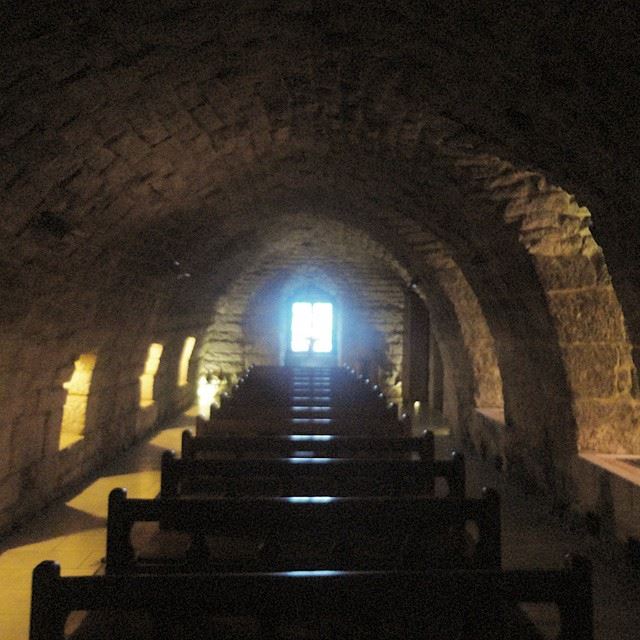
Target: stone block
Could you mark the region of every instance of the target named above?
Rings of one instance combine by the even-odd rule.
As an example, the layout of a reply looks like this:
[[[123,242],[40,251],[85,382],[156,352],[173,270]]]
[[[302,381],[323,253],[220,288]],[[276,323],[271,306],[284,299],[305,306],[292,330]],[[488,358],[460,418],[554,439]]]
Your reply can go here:
[[[599,342],[620,343],[626,340],[623,315],[612,287],[596,287],[598,288],[568,292],[551,292],[548,297],[550,310],[555,319],[555,325],[559,340],[561,344],[576,342]]]
[[[54,455],[46,458],[34,465],[29,470],[29,487],[34,491],[41,501],[45,502],[48,501],[57,494],[61,487],[60,485],[58,465],[58,456]]]
[[[578,399],[574,404],[574,410],[576,421],[579,426],[578,443],[580,450],[617,454],[640,454],[640,403],[634,399],[629,398],[615,401]]]
[[[225,124],[214,110],[208,103],[195,108],[190,112],[195,121],[206,131],[215,131],[224,127]]]
[[[11,468],[14,470],[19,470],[33,463],[42,458],[44,451],[44,432],[46,420],[46,416],[42,414],[34,414],[36,415],[27,416],[17,421],[12,431],[12,436],[10,452],[11,458]]]
[[[0,512],[4,511],[13,507],[20,500],[22,489],[22,480],[21,475],[17,473],[16,473],[3,477],[0,481]]]
[[[12,437],[12,428],[11,423],[3,421],[4,422],[0,422],[0,452],[2,452],[0,456],[0,478],[8,474],[11,468],[11,454],[10,456]]]
[[[137,159],[145,155],[149,152],[149,145],[133,132],[124,132],[116,138],[111,140],[108,146],[111,151],[120,156],[126,159],[127,162],[133,162]]]
[[[600,492],[600,475],[604,472],[600,468],[578,456],[573,456],[570,465],[570,472],[575,492],[575,499],[578,510],[583,513],[591,512],[596,513],[598,509],[599,496]]]
[[[593,256],[578,255],[568,256],[536,256],[536,269],[545,290],[550,291],[581,288],[605,284],[609,284],[608,281],[603,281],[602,267],[604,263],[602,259],[597,259]]]
[[[8,510],[0,510],[0,535],[4,534],[9,532],[15,523],[15,514],[12,508]]]
[[[640,492],[640,488],[627,480],[612,474],[610,480],[611,495],[614,517],[615,534],[621,542],[625,542],[629,536],[640,537],[640,513],[634,511],[634,498],[634,494]]]
[[[115,154],[111,151],[101,146],[96,146],[95,150],[87,157],[85,161],[87,166],[93,171],[100,173],[106,169],[116,158]]]
[[[565,368],[572,391],[579,396],[599,398],[609,398],[618,392],[617,368],[619,360],[619,350],[616,344],[599,344],[575,344],[567,345],[563,351],[565,362]]]
[[[60,449],[60,436],[63,417],[63,407],[62,405],[48,412],[45,428],[44,439],[44,455],[47,456],[54,455]]]
[[[138,437],[148,432],[156,423],[158,416],[158,406],[156,402],[152,405],[139,409],[136,416],[135,427],[135,432]]]

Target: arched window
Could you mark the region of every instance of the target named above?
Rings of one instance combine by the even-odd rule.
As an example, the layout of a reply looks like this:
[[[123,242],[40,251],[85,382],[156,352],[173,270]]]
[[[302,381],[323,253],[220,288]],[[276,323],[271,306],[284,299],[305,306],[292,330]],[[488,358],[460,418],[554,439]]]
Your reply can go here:
[[[190,336],[185,339],[179,362],[177,382],[178,386],[185,386],[188,382],[188,373],[190,361],[196,341],[196,337]]]
[[[91,352],[80,355],[74,363],[74,370],[70,378],[62,385],[67,391],[67,395],[63,410],[59,444],[60,451],[83,439],[86,422],[86,413],[92,378],[97,356]]]
[[[140,385],[140,407],[144,408],[153,405],[154,401],[153,389],[155,376],[158,370],[161,356],[163,351],[163,345],[158,343],[152,343],[149,347],[144,369],[144,373],[139,377]]]

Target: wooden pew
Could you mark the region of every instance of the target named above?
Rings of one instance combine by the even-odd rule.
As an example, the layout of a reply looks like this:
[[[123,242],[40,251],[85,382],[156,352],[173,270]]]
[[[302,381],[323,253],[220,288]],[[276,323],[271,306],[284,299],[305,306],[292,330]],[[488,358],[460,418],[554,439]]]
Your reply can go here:
[[[338,396],[345,397],[368,394],[372,395],[379,392],[379,388],[368,381],[339,368],[332,368],[324,370],[296,369],[285,367],[269,367],[267,368],[256,368],[242,375],[234,386],[234,391],[243,390],[263,392],[276,396],[298,389],[314,389],[331,392]]]
[[[377,386],[359,385],[321,385],[310,383],[294,383],[290,385],[277,387],[252,385],[246,382],[232,386],[231,393],[226,393],[224,404],[230,404],[236,401],[261,403],[267,401],[273,405],[308,404],[330,404],[338,406],[356,405],[383,408],[388,404],[384,395]]]
[[[393,405],[374,406],[366,405],[361,406],[326,404],[297,404],[293,402],[279,405],[270,401],[258,402],[243,401],[225,404],[211,413],[211,420],[230,418],[258,419],[273,422],[284,422],[295,418],[300,419],[322,418],[329,419],[339,422],[364,422],[371,420],[382,422],[397,420],[397,408]]]
[[[332,569],[353,570],[389,569],[500,568],[501,554],[500,499],[495,491],[486,489],[482,499],[401,497],[355,498],[303,497],[287,498],[209,498],[184,501],[180,499],[128,499],[124,489],[115,489],[110,493],[107,527],[106,572],[111,573],[224,570],[282,571],[289,570]],[[146,558],[136,554],[131,536],[134,524],[141,522],[162,522],[171,533],[155,532],[155,550]],[[227,545],[212,554],[207,540],[216,537],[243,541],[246,548],[240,553],[229,553]],[[177,557],[166,551],[175,541],[174,531],[185,533]],[[477,529],[473,538],[467,533],[470,523]]]
[[[361,434],[380,435],[406,435],[410,427],[406,420],[390,417],[378,419],[367,418],[363,420],[361,416],[346,418],[342,416],[308,416],[238,415],[225,417],[215,414],[209,421],[199,416],[196,420],[196,435],[247,434],[297,434],[302,433],[313,434],[322,433]]]
[[[435,446],[433,432],[425,431],[421,437],[312,434],[271,435],[216,435],[194,436],[191,430],[187,429],[182,432],[181,456],[184,460],[214,457],[213,456],[253,457],[263,455],[271,457],[291,457],[302,452],[318,457],[353,457],[378,455],[405,457],[409,454],[419,455],[422,460],[435,460]]]
[[[339,495],[433,495],[436,477],[441,476],[447,480],[450,495],[464,498],[465,488],[464,458],[461,454],[453,453],[451,461],[436,461],[416,459],[364,458],[292,458],[209,460],[192,460],[178,459],[173,451],[164,451],[161,460],[161,497],[168,498],[205,493],[213,494],[234,491],[241,495]]]
[[[316,415],[320,412],[339,420],[353,420],[357,415],[380,418],[397,417],[397,407],[387,403],[379,388],[356,378],[343,369],[329,369],[327,373],[297,370],[284,367],[264,367],[255,369],[238,381],[230,394],[223,394],[220,408],[212,410],[211,417],[218,419],[245,417],[250,418],[270,415],[272,420],[286,419],[295,411],[300,416],[314,410]]]
[[[394,621],[404,630],[403,637],[429,637],[429,631],[440,631],[449,626],[461,637],[474,639],[516,637],[505,615],[506,608],[521,602],[552,602],[559,606],[562,640],[593,640],[591,570],[587,559],[577,557],[564,570],[459,571],[447,572],[405,571],[383,572],[317,572],[190,574],[155,575],[151,574],[61,577],[59,564],[49,561],[41,562],[33,571],[30,640],[63,640],[65,622],[70,612],[78,610],[94,611],[111,610],[120,629],[126,623],[124,612],[147,611],[156,622],[152,637],[161,638],[176,637],[176,626],[180,631],[180,637],[211,637],[209,628],[198,629],[196,625],[203,616],[250,616],[273,622],[272,630],[282,619],[316,621],[321,627],[323,620],[338,619],[345,626],[361,625],[379,638],[384,636],[385,625]],[[104,638],[104,627],[100,627],[97,637]]]

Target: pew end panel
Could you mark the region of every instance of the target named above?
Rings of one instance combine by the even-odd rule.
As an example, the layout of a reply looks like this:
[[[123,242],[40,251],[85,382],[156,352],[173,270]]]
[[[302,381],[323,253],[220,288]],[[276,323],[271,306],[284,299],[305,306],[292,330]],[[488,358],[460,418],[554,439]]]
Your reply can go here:
[[[180,481],[178,461],[175,451],[171,450],[164,450],[161,456],[161,480],[160,497],[165,498],[176,497],[178,494]]]

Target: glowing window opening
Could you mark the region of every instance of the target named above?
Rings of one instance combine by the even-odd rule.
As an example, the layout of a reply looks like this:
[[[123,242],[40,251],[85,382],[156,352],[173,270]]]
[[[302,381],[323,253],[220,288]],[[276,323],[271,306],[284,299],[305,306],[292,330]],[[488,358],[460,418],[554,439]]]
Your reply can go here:
[[[140,385],[140,397],[139,404],[141,408],[145,408],[154,404],[154,386],[155,376],[158,370],[163,349],[163,345],[158,343],[152,343],[149,347],[144,369],[144,373],[139,377]]]
[[[190,336],[185,339],[179,362],[178,377],[178,386],[185,386],[188,382],[188,373],[190,361],[196,341],[196,337]]]
[[[293,302],[292,306],[291,335],[291,351],[297,353],[307,352],[312,353],[330,353],[333,349],[333,304],[326,302]]]
[[[86,413],[92,377],[97,357],[95,353],[86,353],[80,355],[74,363],[74,370],[69,380],[63,384],[63,388],[67,390],[67,396],[64,404],[59,443],[59,450],[67,448],[83,439],[86,425]]]

